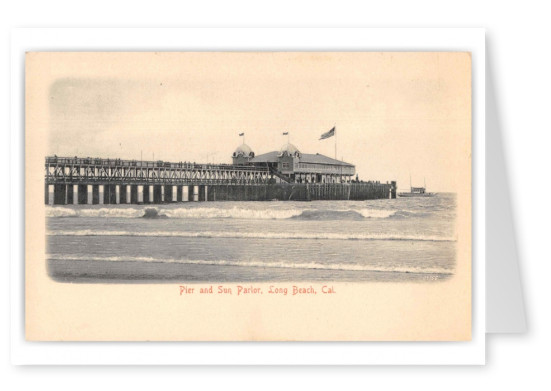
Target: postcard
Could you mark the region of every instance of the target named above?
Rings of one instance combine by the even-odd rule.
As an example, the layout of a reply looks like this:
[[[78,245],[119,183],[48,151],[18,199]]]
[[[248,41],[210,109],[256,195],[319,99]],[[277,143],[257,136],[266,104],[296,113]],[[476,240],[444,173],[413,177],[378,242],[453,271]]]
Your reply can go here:
[[[27,52],[25,64],[26,239],[25,283],[26,337],[28,341],[470,341],[472,334],[472,220],[471,150],[472,128],[471,54],[467,52],[411,52]]]

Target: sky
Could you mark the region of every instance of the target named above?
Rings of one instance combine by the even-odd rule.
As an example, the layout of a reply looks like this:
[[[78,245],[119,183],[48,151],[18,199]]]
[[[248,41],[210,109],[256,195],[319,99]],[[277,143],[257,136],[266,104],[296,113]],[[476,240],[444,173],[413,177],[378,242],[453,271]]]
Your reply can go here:
[[[355,165],[360,179],[386,181],[397,180],[399,189],[408,189],[410,175],[414,186],[422,185],[425,179],[429,191],[457,191],[456,175],[470,156],[471,124],[471,60],[468,53],[221,53],[162,53],[50,53],[44,60],[44,72],[51,80],[48,90],[49,114],[48,150],[50,155],[155,160],[230,163],[232,153],[243,140],[237,134],[245,132],[245,141],[257,155],[279,149],[288,141],[282,132],[289,132],[290,141],[303,153],[320,153],[335,158],[335,140],[337,144],[337,158]],[[320,141],[319,136],[336,125],[336,137]]]

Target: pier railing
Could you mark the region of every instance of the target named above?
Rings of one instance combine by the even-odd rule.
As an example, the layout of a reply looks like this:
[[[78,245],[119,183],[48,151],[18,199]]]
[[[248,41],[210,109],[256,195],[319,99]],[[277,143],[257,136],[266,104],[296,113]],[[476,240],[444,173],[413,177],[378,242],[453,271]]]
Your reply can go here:
[[[46,157],[45,164],[45,184],[170,184],[174,185],[213,184],[252,184],[267,183],[270,176],[269,170],[265,167],[245,166],[226,164],[201,164],[193,162],[176,162],[129,160],[97,158]]]

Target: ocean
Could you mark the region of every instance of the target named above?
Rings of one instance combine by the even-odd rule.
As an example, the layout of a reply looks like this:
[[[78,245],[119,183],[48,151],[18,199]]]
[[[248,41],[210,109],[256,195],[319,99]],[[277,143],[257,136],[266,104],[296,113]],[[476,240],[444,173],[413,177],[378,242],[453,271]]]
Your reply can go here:
[[[450,193],[441,193],[433,197],[385,199],[364,201],[260,202],[195,202],[153,205],[80,205],[46,206],[47,232],[47,263],[50,277],[59,282],[105,283],[220,282],[282,282],[301,281],[324,282],[399,281],[433,282],[448,279],[454,274],[456,265],[456,196]]]

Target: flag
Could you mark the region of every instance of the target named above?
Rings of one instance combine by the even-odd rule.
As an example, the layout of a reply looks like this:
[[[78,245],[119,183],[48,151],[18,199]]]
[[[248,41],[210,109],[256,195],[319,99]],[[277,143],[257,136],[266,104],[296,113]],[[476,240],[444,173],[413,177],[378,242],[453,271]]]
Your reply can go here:
[[[325,133],[324,133],[320,136],[320,140],[326,139],[335,135],[335,127],[332,128],[332,129]]]
[[[239,136],[244,136],[244,133],[239,133]]]
[[[288,135],[289,133],[288,132],[284,132],[283,135]]]

